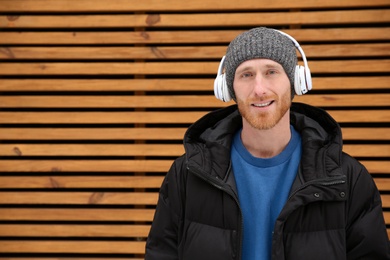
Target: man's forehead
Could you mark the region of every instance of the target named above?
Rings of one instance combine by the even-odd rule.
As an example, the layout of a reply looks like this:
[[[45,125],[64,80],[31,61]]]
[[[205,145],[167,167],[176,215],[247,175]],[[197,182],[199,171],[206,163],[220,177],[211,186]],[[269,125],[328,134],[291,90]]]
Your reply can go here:
[[[252,59],[245,61],[238,66],[236,70],[236,71],[249,69],[254,67],[258,67],[260,66],[268,68],[283,68],[282,65],[270,59],[260,58],[255,58],[257,59]]]

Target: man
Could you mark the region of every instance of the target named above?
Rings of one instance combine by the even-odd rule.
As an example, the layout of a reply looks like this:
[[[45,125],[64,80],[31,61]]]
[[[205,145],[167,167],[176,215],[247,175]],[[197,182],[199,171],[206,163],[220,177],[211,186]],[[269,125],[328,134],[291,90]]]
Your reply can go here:
[[[340,127],[325,111],[304,104],[292,103],[294,93],[303,94],[311,88],[310,72],[307,66],[297,66],[296,47],[300,50],[306,64],[303,52],[293,38],[279,31],[260,27],[245,32],[232,41],[227,49],[226,58],[222,60],[215,85],[216,96],[225,101],[231,98],[238,104],[207,114],[191,126],[185,134],[184,143],[186,153],[174,162],[162,185],[153,224],[146,245],[146,260],[180,259],[189,260],[240,259],[244,260],[265,259],[331,260],[346,259],[389,259],[389,243],[384,222],[379,193],[371,177],[363,165],[342,151],[342,140]],[[223,67],[226,73],[221,73]]]

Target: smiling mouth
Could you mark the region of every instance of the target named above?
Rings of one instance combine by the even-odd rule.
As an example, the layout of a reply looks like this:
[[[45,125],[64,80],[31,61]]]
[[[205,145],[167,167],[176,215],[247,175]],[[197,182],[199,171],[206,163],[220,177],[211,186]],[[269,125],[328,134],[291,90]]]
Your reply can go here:
[[[274,102],[272,101],[269,102],[261,103],[252,104],[252,106],[257,107],[265,107],[269,106]]]

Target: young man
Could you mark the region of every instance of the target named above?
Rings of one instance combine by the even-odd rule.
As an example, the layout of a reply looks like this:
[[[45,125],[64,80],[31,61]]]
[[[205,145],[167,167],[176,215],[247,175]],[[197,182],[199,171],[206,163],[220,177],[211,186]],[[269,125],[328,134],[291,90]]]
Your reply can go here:
[[[371,177],[363,165],[342,151],[342,140],[340,127],[325,111],[304,104],[292,103],[294,93],[303,94],[310,88],[310,72],[308,68],[297,67],[296,47],[300,48],[294,39],[282,32],[266,28],[255,28],[240,35],[229,44],[225,59],[220,63],[226,72],[217,76],[215,90],[216,96],[223,100],[234,99],[237,104],[208,114],[192,125],[184,137],[185,155],[175,160],[162,185],[153,224],[146,245],[146,260],[219,260],[290,259],[295,260],[390,259],[389,246],[379,193]]]

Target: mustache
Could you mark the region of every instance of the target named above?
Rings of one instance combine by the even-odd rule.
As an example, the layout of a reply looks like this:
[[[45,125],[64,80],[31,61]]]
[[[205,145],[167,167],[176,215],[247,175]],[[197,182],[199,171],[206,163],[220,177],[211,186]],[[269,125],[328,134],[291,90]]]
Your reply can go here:
[[[245,103],[255,103],[267,101],[274,101],[279,99],[274,95],[263,95],[265,96],[260,96],[252,97],[246,100]]]

